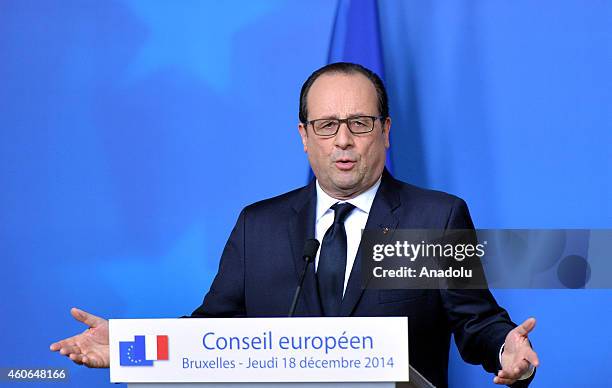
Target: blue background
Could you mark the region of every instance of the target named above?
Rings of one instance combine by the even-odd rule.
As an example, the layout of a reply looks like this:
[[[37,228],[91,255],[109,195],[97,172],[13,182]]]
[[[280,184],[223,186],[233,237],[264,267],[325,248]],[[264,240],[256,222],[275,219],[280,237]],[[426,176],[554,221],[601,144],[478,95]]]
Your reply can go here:
[[[215,273],[222,248],[242,206],[305,184],[309,170],[296,129],[299,87],[311,71],[327,63],[337,3],[330,1],[193,2],[145,1],[4,1],[0,2],[0,332],[0,367],[54,366],[71,368],[71,387],[108,385],[108,371],[80,368],[47,349],[51,342],[85,329],[68,314],[73,305],[106,317],[170,317],[188,314],[199,305]],[[612,3],[608,1],[482,1],[384,1],[378,6],[385,76],[391,98],[393,171],[400,179],[457,194],[467,200],[478,228],[612,228]],[[494,293],[517,323],[534,314],[539,322],[531,338],[543,362],[533,387],[610,386],[612,295],[611,290],[507,290]],[[451,351],[450,386],[490,386],[492,377],[477,367],[464,364],[455,351]]]

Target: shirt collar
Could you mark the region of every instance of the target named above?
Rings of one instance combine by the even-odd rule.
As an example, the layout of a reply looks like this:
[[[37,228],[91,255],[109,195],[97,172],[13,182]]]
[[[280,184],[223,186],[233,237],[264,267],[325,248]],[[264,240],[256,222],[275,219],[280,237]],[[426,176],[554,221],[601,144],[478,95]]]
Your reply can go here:
[[[374,185],[364,192],[355,197],[345,201],[339,200],[328,195],[320,186],[318,179],[316,182],[317,204],[316,213],[316,222],[336,203],[340,202],[342,203],[347,202],[353,205],[358,209],[367,214],[369,213],[378,189],[381,183],[382,175]]]

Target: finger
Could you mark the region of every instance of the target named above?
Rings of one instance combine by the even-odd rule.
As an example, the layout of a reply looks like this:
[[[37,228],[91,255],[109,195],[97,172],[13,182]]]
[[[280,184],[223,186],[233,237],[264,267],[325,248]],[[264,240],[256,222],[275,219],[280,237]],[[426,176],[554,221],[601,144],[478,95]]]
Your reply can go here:
[[[50,345],[50,350],[53,351],[57,351],[61,349],[64,346],[68,345],[68,343],[63,341],[59,342],[57,342]]]
[[[90,368],[97,368],[101,367],[101,362],[95,355],[91,356],[90,356],[86,354],[82,356],[82,360],[83,364]]]
[[[69,356],[71,360],[75,363],[79,365],[81,365],[83,364],[82,359],[83,356],[79,354],[72,354]]]
[[[96,327],[104,320],[99,317],[74,307],[71,310],[72,316],[79,321],[82,322],[90,327]]]
[[[504,379],[516,379],[522,375],[518,373],[517,369],[513,367],[512,369],[504,369],[498,372],[497,376]]]
[[[514,330],[516,330],[517,333],[522,336],[527,336],[534,328],[536,324],[536,319],[532,317],[524,321],[521,325],[517,326]]]
[[[63,355],[80,354],[81,352],[80,348],[77,346],[65,346],[60,349],[60,354]]]
[[[539,367],[539,358],[534,350],[530,348],[525,350],[524,356],[523,356],[525,360],[535,367]]]
[[[499,377],[495,377],[493,381],[494,381],[495,384],[504,385],[509,385],[507,386],[514,384],[515,381],[516,383],[516,380],[500,378]]]
[[[94,367],[91,364],[91,360],[86,356],[88,355],[83,355],[81,360],[83,364],[87,366],[88,367]]]
[[[493,380],[494,383],[496,384],[505,385],[509,385],[513,384],[516,380],[512,379],[504,378],[497,376],[495,376]]]
[[[77,336],[73,336],[56,342],[50,345],[50,350],[53,351],[57,351],[66,346],[72,346],[76,344],[76,340],[75,342]]]

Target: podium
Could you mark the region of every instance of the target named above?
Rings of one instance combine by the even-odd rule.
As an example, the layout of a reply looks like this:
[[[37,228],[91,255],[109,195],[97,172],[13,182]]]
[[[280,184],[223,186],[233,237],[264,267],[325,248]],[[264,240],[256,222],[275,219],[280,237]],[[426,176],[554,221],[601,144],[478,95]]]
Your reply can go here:
[[[122,319],[112,319],[109,323],[110,376],[113,383],[127,383],[130,388],[240,388],[244,387],[301,388],[340,387],[375,388],[408,387],[429,388],[434,386],[409,365],[408,346],[408,319],[403,317],[314,317],[307,318]]]

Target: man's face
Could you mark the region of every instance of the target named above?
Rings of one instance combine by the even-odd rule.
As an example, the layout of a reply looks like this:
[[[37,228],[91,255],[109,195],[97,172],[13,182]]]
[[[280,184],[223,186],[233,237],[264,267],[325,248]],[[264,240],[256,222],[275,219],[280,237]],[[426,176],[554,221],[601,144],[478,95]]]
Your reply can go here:
[[[376,119],[373,131],[365,134],[352,134],[345,124],[341,124],[337,134],[331,137],[321,137],[315,134],[311,125],[299,124],[299,132],[312,169],[322,189],[331,196],[338,199],[350,199],[362,193],[372,186],[381,175],[385,165],[386,151],[389,146],[389,133],[391,122],[388,118],[382,122]],[[312,85],[307,96],[308,120],[327,118],[343,119],[355,116],[379,116],[376,90],[371,81],[361,74],[348,74],[331,73],[321,75]]]

